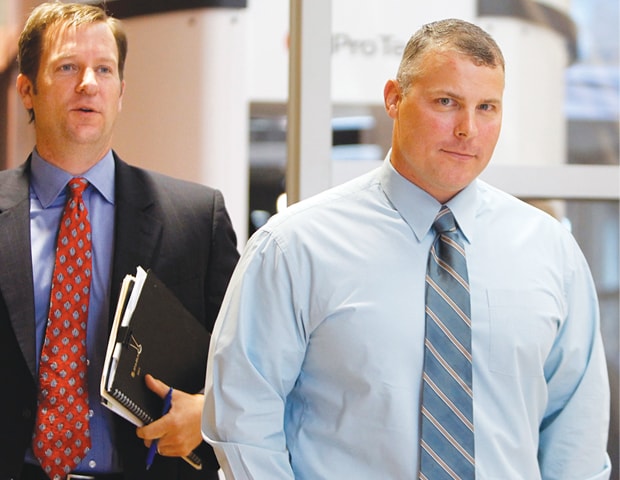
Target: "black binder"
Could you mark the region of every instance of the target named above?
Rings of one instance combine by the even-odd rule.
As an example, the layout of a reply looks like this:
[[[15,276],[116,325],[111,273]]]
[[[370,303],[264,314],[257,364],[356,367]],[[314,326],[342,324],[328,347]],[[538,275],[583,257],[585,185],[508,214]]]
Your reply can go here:
[[[153,273],[138,267],[136,276],[127,275],[123,282],[104,363],[104,368],[100,385],[102,404],[135,425],[139,426],[150,423],[160,417],[164,401],[146,387],[144,376],[148,373],[175,389],[190,393],[197,393],[203,389],[210,336],[209,332],[189,313],[176,297]],[[198,469],[201,465],[201,460],[195,454],[185,459]]]

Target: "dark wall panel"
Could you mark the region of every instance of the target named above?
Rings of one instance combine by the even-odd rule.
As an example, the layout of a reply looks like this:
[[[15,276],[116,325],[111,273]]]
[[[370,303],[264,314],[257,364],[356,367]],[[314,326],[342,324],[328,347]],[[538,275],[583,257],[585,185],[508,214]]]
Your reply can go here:
[[[548,27],[555,30],[560,34],[565,37],[571,60],[576,59],[576,27],[572,19],[565,13],[553,8],[533,0],[478,0],[478,16],[507,16],[519,18]]]
[[[247,0],[143,0],[110,0],[100,3],[109,13],[118,18],[124,18],[142,15],[200,8],[243,8],[247,7]]]

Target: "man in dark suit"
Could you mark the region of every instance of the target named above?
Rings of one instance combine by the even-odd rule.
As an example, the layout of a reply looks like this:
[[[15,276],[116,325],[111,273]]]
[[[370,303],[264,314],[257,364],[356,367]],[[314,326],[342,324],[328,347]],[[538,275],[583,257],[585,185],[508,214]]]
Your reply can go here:
[[[111,148],[112,129],[121,107],[124,88],[123,69],[128,45],[120,23],[97,7],[79,4],[45,3],[34,9],[20,37],[17,90],[35,126],[36,147],[21,167],[0,172],[0,384],[4,388],[0,400],[0,479],[30,480],[51,478],[120,479],[216,479],[218,467],[210,447],[202,442],[200,427],[203,393],[174,390],[171,411],[159,420],[138,429],[101,406],[98,389],[111,321],[124,275],[136,272],[136,266],[152,269],[201,323],[210,331],[238,256],[235,235],[220,192],[211,188],[182,181],[130,166],[121,160]],[[33,448],[34,431],[41,429],[39,376],[42,344],[46,342],[48,315],[60,219],[68,196],[66,185],[74,178],[86,179],[88,186],[82,195],[92,232],[92,267],[86,323],[87,379],[90,448],[61,474],[44,473],[42,457]],[[196,470],[180,458],[195,449],[203,457],[204,469]],[[145,470],[146,447],[158,438],[158,453],[151,469]],[[161,397],[167,390],[167,385],[147,375],[147,385]],[[55,458],[65,447],[57,443],[46,455]],[[70,429],[62,435],[69,437],[76,433]]]

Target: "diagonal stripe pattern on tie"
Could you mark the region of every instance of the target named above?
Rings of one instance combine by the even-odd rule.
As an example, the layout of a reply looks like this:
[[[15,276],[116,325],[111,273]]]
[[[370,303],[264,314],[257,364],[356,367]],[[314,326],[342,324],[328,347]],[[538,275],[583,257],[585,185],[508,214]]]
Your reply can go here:
[[[85,179],[75,178],[69,184],[69,194],[59,229],[56,256],[50,296],[50,307],[39,367],[39,397],[35,431],[33,437],[33,450],[44,471],[53,480],[64,479],[82,460],[90,448],[89,413],[86,372],[86,332],[90,292],[92,260],[90,221],[81,195],[88,185]]]
[[[464,247],[452,213],[447,206],[443,206],[433,224],[436,235],[429,254],[426,281],[426,325],[422,403],[421,412],[420,471],[419,478],[423,480],[475,479],[473,414],[470,298],[467,268]]]

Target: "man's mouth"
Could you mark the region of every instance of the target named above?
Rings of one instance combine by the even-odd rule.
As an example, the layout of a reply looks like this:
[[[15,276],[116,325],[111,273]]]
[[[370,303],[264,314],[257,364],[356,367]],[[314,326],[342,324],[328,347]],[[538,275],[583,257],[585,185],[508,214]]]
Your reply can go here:
[[[74,111],[87,113],[91,113],[96,112],[93,108],[85,107],[78,107],[74,109]]]
[[[467,152],[454,151],[450,150],[445,150],[444,148],[444,153],[446,153],[452,156],[461,158],[465,159],[474,158],[477,156],[475,154]]]

